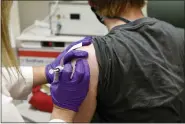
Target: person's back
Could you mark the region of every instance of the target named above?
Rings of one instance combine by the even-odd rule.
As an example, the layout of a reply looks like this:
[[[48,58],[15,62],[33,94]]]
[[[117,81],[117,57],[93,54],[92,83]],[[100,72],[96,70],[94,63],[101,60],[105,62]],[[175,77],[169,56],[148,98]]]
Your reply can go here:
[[[95,38],[94,40],[94,44],[97,60],[99,64],[99,79],[97,99],[97,115],[99,118],[98,123],[99,121],[108,122],[181,122],[184,118],[185,102],[184,81],[184,42],[184,30],[178,29],[167,23],[151,18],[143,18],[127,24],[118,26],[111,30],[107,36]]]
[[[89,52],[89,56],[88,60],[91,72],[90,88],[86,99],[82,105],[78,115],[75,120],[77,122],[87,122],[91,120],[94,113],[95,112],[94,118],[92,122],[185,122],[185,113],[184,68],[184,30],[176,28],[169,24],[153,18],[147,18],[142,15],[141,9],[144,4],[144,0],[89,0],[93,10],[100,21],[107,26],[110,32],[106,36],[93,38],[93,45],[81,48],[81,50],[85,50]]]

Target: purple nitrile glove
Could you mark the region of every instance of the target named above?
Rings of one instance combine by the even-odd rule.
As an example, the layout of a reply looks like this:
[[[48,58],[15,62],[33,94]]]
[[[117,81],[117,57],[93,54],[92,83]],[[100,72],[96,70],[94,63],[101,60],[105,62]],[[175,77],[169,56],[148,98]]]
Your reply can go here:
[[[59,62],[59,58],[56,59],[53,63],[46,66],[45,71],[46,76],[48,83],[52,84],[51,83],[53,82],[54,78],[54,70],[57,68],[59,68],[63,66],[64,65],[60,63],[62,60],[63,58],[63,62],[64,64],[71,61],[71,60],[77,58],[75,59],[82,58],[86,58],[88,57],[88,53],[85,51],[77,50],[73,50],[69,52],[63,57],[62,57],[60,61]]]
[[[91,44],[92,42],[92,38],[93,37],[90,36],[86,37],[83,39],[79,41],[75,42],[74,42],[67,47],[63,52],[65,52],[65,53],[69,51],[72,47],[80,43],[82,43],[82,46],[87,46]]]
[[[78,59],[76,62],[75,69],[72,79],[71,77],[73,70],[71,63],[68,63],[64,65],[64,69],[60,72],[55,72],[55,73],[58,77],[58,79],[54,81],[51,85],[50,89],[53,102],[55,105],[61,108],[68,109],[77,112],[81,104],[84,100],[88,92],[90,79],[90,71],[89,66],[87,60],[83,59]]]
[[[86,58],[88,55],[88,53],[84,51],[74,51],[70,49],[76,48],[81,46],[79,45],[83,46],[87,46],[91,44],[92,42],[92,37],[85,37],[85,38],[79,41],[73,43],[68,46],[54,61],[46,66],[45,71],[46,76],[48,83],[54,82],[53,81],[54,77],[54,73],[50,71],[52,70],[59,66],[60,66],[72,60],[72,59],[79,58]],[[69,57],[68,58],[68,53],[71,56]],[[76,46],[78,47],[75,47]]]

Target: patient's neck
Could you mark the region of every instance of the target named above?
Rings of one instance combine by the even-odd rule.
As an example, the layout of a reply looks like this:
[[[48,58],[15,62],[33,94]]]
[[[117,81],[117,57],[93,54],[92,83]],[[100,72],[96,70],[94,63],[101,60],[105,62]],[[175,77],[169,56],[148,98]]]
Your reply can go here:
[[[128,13],[123,13],[119,16],[122,17],[128,20],[133,21],[144,17],[144,16],[141,9],[137,9],[134,8],[130,9],[126,12]],[[109,19],[107,18],[103,21],[105,21],[105,25],[106,25],[109,31],[116,26],[124,24],[127,24],[123,21],[118,19]]]

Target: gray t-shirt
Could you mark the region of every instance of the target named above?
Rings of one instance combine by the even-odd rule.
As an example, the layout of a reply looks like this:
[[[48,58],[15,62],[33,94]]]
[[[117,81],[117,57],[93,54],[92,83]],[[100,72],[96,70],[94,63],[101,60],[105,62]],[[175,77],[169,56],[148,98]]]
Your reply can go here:
[[[94,42],[93,43],[95,48],[97,60],[99,65],[99,78],[97,102],[97,108],[95,116],[92,122],[185,122],[185,101],[184,66],[184,29],[179,29],[165,22],[152,18],[146,17],[127,24],[118,26],[111,30],[106,36],[94,38]]]

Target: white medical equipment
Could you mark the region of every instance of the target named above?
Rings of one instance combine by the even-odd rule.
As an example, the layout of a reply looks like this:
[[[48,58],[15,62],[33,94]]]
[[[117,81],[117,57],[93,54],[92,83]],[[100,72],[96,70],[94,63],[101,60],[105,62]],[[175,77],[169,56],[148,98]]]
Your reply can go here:
[[[32,29],[36,27],[49,28],[48,20],[54,15],[57,10],[58,6],[59,0],[58,0],[53,3],[55,3],[54,6],[53,10],[49,12],[51,13],[47,14],[49,15],[45,17],[42,21],[36,20],[35,21],[32,25],[23,30],[22,34],[23,33],[24,33],[28,32]]]
[[[61,30],[60,35],[78,35],[82,36],[91,35],[101,36],[106,34],[108,31],[106,27],[98,21],[95,15],[91,10],[90,6],[89,6],[87,1],[70,1],[72,2],[66,1],[62,1],[61,3],[60,1],[56,12],[50,19],[50,24],[52,32],[55,33],[58,20],[57,21],[57,16],[61,16],[60,23],[62,25],[62,29]],[[50,5],[50,9],[51,11],[55,8],[54,3],[51,3]]]
[[[49,6],[50,14],[49,19],[48,17],[42,21],[36,21],[35,25],[28,28],[18,37],[17,36],[18,44],[18,52],[20,60],[20,64],[23,65],[29,65],[27,66],[36,65],[43,65],[47,64],[53,60],[63,49],[71,43],[82,39],[86,36],[100,36],[105,35],[108,31],[106,27],[99,22],[94,14],[91,10],[89,5],[87,1],[60,1],[57,6],[55,2],[50,2]],[[61,18],[61,22],[60,22],[62,26],[58,36],[55,36],[56,27],[57,23],[58,22],[56,16],[60,15]],[[49,26],[47,26],[47,22]]]

